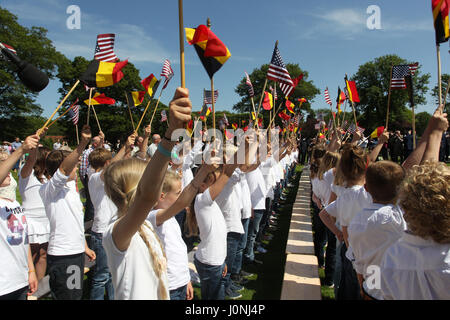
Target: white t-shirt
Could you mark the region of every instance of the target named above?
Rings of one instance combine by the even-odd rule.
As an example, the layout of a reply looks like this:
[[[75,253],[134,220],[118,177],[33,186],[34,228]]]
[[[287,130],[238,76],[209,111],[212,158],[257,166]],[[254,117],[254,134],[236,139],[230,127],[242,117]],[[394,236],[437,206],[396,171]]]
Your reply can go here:
[[[26,179],[22,178],[21,172],[19,175],[19,189],[22,199],[22,204],[28,223],[28,231],[30,243],[37,243],[41,244],[49,241],[50,229],[50,225],[49,220],[46,214],[45,207],[41,196],[39,192],[40,188],[43,184],[38,180],[34,174],[34,169]],[[47,182],[47,179],[43,178],[44,184]]]
[[[248,185],[250,190],[252,206],[253,210],[265,210],[266,206],[265,200],[267,192],[265,182],[261,171],[258,167],[257,169],[247,173],[246,172]]]
[[[333,182],[334,178],[333,169],[331,169],[324,173],[323,178],[321,181],[319,178],[319,195],[318,195],[324,207],[327,206],[331,195],[332,190],[331,189],[331,185]]]
[[[160,300],[163,298],[159,296],[159,280],[154,270],[151,256],[145,243],[137,231],[133,236],[127,250],[123,251],[118,250],[114,243],[112,236],[113,227],[115,223],[111,223],[103,234],[103,244],[107,257],[108,266],[112,276],[115,300]],[[143,229],[150,244],[154,250],[160,262],[167,265],[162,250],[161,246],[154,233],[150,230],[151,226],[144,224]],[[162,280],[167,291],[167,298],[169,296],[167,272],[162,272]]]
[[[157,145],[153,143],[147,148],[147,153],[150,157],[154,157],[153,156],[157,149],[158,145]]]
[[[227,230],[225,220],[221,211],[216,202],[212,200],[209,189],[206,190],[206,191],[196,196],[194,207],[197,222],[199,230],[199,236],[201,241],[195,254],[196,258],[202,263],[207,265],[220,266],[224,263],[227,253]]]
[[[350,188],[349,188],[340,196],[334,201],[325,208],[328,214],[334,217],[340,222],[341,226],[345,227],[349,226],[350,223],[353,218],[358,212],[372,204],[372,198],[370,194],[364,189],[364,186],[356,185]]]
[[[28,253],[29,247],[27,229],[27,221],[23,211],[18,202],[0,199],[0,288],[0,296],[7,294],[28,286]]]
[[[273,187],[275,183],[274,172],[273,168],[276,164],[276,161],[272,158],[274,157],[269,157],[265,162],[261,163],[260,169],[263,175],[266,186],[266,190],[267,192],[266,197],[268,197],[273,200],[274,198],[274,194]]]
[[[241,204],[239,200],[239,196],[237,194],[237,189],[236,185],[238,184],[240,179],[239,174],[235,171],[229,179],[227,183],[221,192],[216,198],[215,201],[218,205],[224,217],[226,224],[227,228],[227,232],[233,232],[241,234],[244,234],[244,231],[241,220]]]
[[[384,300],[450,300],[450,244],[439,244],[431,240],[424,239],[405,232],[399,240],[386,250],[384,258],[381,265],[380,276],[381,274],[381,289]]]
[[[101,178],[102,171],[93,174],[89,178],[88,187],[91,200],[95,210],[94,218],[92,227],[92,231],[99,233],[103,233],[106,229],[117,212],[117,208],[110,198],[106,194],[104,188],[104,182]]]
[[[187,247],[182,237],[180,226],[174,217],[170,218],[161,225],[157,227],[156,220],[156,215],[159,210],[153,210],[148,215],[147,219],[152,225],[158,236],[163,244],[167,259],[167,267],[169,290],[177,289],[188,284],[190,280],[190,273],[188,263]]]
[[[79,254],[85,252],[85,244],[83,214],[83,206],[81,202],[80,197],[76,189],[75,181],[68,181],[69,177],[62,174],[59,168],[50,180],[45,184],[41,186],[39,192],[42,198],[45,208],[47,216],[50,222],[50,235],[48,249],[48,255],[61,256]]]
[[[355,216],[348,227],[349,243],[352,248],[355,259],[354,266],[356,272],[362,275],[366,279],[374,272],[368,267],[373,266],[380,266],[386,249],[400,239],[406,229],[406,223],[403,218],[403,214],[401,210],[398,206],[373,203],[373,204],[359,212]],[[373,297],[377,299],[382,299],[381,291],[379,289],[366,287],[366,292]]]
[[[240,176],[241,180],[240,179],[241,191],[241,200],[242,206],[241,219],[247,219],[251,217],[252,210],[251,195],[247,180],[246,175],[245,173],[240,172]]]
[[[55,150],[59,150],[61,148],[61,144],[59,142],[55,142],[53,145],[53,149]]]

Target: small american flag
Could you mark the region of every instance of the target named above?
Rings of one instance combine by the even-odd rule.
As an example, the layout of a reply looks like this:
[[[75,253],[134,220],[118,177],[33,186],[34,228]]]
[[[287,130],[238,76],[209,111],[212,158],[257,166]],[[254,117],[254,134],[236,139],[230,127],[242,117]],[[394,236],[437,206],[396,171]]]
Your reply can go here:
[[[101,34],[97,36],[97,42],[95,50],[94,59],[97,60],[108,62],[113,62],[118,60],[118,58],[114,52],[114,51],[115,34]]]
[[[348,122],[349,121],[345,120],[342,125],[342,129],[345,130],[347,129],[347,126]]]
[[[330,98],[328,88],[326,88],[324,95],[325,93],[325,99],[326,103],[330,105],[331,107],[332,103],[332,102]]]
[[[269,69],[267,75],[268,79],[276,81],[280,83],[280,88],[285,96],[289,96],[294,88],[294,84],[286,67],[282,59],[279,51],[277,46],[275,46],[271,62],[270,61]]]
[[[393,66],[392,72],[391,89],[395,90],[396,89],[405,89],[407,88],[406,84],[405,77],[410,74],[413,76],[415,73],[418,67],[418,63],[414,63],[416,64],[404,65],[399,65]]]
[[[254,97],[254,91],[252,83],[248,74],[246,73],[248,72],[245,72],[246,78],[246,83],[248,87],[249,95],[250,97]]]
[[[161,113],[161,122],[163,122],[167,121],[167,115],[165,110],[162,110]]]
[[[162,89],[165,89],[167,86],[169,82],[174,75],[174,73],[171,67],[170,62],[167,58],[164,62],[161,74],[160,76],[166,78]]]
[[[80,106],[76,103],[78,103],[78,97],[77,99],[71,107],[71,108],[69,111],[69,116],[71,119],[74,125],[77,125],[79,120],[79,110]]]
[[[273,96],[275,101],[277,101],[278,97],[277,94],[276,85],[274,89],[271,85],[269,88],[270,92],[271,90],[272,96]]]
[[[211,90],[204,90],[204,104],[212,104],[212,101]],[[214,93],[214,103],[216,103],[219,95],[218,90],[215,90]]]

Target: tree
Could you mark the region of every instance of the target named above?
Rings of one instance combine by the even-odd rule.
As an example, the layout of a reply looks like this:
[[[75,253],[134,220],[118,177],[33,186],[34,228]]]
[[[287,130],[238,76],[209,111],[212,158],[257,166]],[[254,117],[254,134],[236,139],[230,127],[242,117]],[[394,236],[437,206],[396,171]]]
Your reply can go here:
[[[297,110],[299,103],[296,101],[300,98],[305,98],[309,101],[302,104],[302,110],[311,111],[311,102],[317,94],[320,94],[320,90],[315,87],[312,80],[308,81],[308,72],[301,69],[298,64],[287,64],[286,67],[290,74],[292,79],[298,77],[302,72],[304,76],[302,80],[291,95],[290,100],[295,104]],[[253,85],[255,93],[254,101],[256,111],[258,111],[258,104],[260,100],[266,77],[269,66],[268,64],[264,64],[258,69],[256,69],[249,75]],[[244,77],[234,91],[242,97],[241,101],[233,106],[233,110],[241,112],[252,112],[253,108],[248,93],[248,87],[246,84],[246,78]],[[275,107],[278,109],[279,104],[284,102],[283,95],[279,87],[279,84],[277,84],[278,101]],[[269,80],[266,89],[269,93],[269,87],[274,85],[274,81]]]
[[[431,117],[431,115],[427,112],[419,112],[421,113],[416,114],[416,132],[418,136],[422,136],[424,132]]]
[[[135,91],[143,91],[144,87],[140,83],[141,79],[139,72],[132,63],[129,62],[122,70],[125,76],[119,82],[112,86],[104,88],[98,88],[94,90],[92,96],[94,96],[95,92],[103,93],[107,96],[116,100],[116,105],[103,105],[95,106],[95,110],[97,114],[102,131],[104,132],[108,141],[124,140],[126,136],[132,133],[134,129],[131,121],[126,98],[125,93]],[[62,99],[86,70],[90,62],[82,57],[75,57],[73,61],[69,61],[62,66],[59,70],[58,77],[63,85],[59,90]],[[66,102],[66,107],[61,109],[60,114],[78,98],[80,106],[79,128],[87,122],[88,105],[83,102],[89,99],[89,93],[81,82],[73,92]],[[146,94],[143,103],[131,110],[134,126],[136,127],[149,100],[148,94]],[[157,132],[162,133],[161,129],[163,128],[160,122],[161,115],[160,114],[161,110],[168,109],[166,105],[160,102],[152,126],[152,132]],[[152,99],[144,119],[140,127],[140,133],[147,124],[148,126],[156,104],[156,99]],[[66,130],[65,134],[72,141],[76,141],[76,137],[75,128],[70,121],[69,117],[65,115]],[[95,135],[99,131],[97,125],[94,115],[93,110],[91,110],[90,117],[90,125]],[[161,90],[162,86],[161,84],[158,89]]]
[[[50,79],[54,79],[56,71],[63,62],[66,61],[66,57],[57,51],[47,37],[47,30],[40,27],[35,27],[27,28],[20,25],[17,21],[17,16],[0,6],[0,37],[1,41],[15,48],[19,58],[28,62],[47,74]],[[16,68],[11,62],[0,60],[0,124],[2,127],[2,133],[3,139],[10,139],[15,136],[23,137],[23,124],[27,116],[39,116],[42,111],[41,107],[35,103],[37,94],[29,91],[20,81],[16,74]],[[35,131],[39,128],[33,128]]]
[[[446,89],[447,86],[450,79],[450,74],[444,74],[441,76],[442,82],[442,102],[444,102],[444,97]],[[439,102],[438,95],[438,85],[436,84],[432,91],[432,95],[435,99],[436,107]],[[445,107],[444,109],[446,114],[450,113],[450,91],[446,98],[446,102]]]
[[[374,128],[385,125],[389,90],[391,66],[396,65],[411,64],[397,55],[385,55],[360,66],[356,74],[352,78],[356,83],[361,102],[356,105],[356,111],[359,116],[359,120],[360,125],[367,129]],[[389,130],[400,129],[401,124],[411,119],[405,118],[409,105],[408,90],[392,90],[391,94],[389,118]],[[416,105],[422,104],[426,103],[425,94],[428,90],[427,84],[429,83],[430,74],[420,75],[420,65],[413,77],[414,95],[414,100]]]

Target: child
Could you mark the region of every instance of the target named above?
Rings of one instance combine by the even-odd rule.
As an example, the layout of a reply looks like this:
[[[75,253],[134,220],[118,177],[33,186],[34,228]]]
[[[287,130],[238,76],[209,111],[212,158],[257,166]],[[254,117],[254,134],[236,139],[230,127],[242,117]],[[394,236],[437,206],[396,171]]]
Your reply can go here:
[[[188,263],[187,246],[183,240],[180,227],[174,216],[184,208],[190,204],[198,192],[198,187],[208,174],[214,170],[214,166],[203,165],[194,179],[181,191],[181,178],[173,171],[167,171],[164,182],[160,198],[154,209],[149,214],[147,219],[152,225],[162,242],[165,251],[167,255],[167,267],[170,296],[170,300],[192,300],[194,296],[193,288],[190,279],[190,273]]]
[[[76,188],[77,166],[79,159],[90,140],[91,136],[90,127],[84,126],[82,130],[80,144],[71,154],[67,151],[55,150],[48,155],[45,162],[48,182],[40,187],[39,192],[42,198],[47,216],[50,222],[50,234],[47,255],[48,270],[50,278],[49,283],[53,299],[78,300],[82,299],[82,291],[84,270],[85,252],[91,261],[95,259],[95,253],[88,248],[84,235],[83,206]],[[69,287],[68,283],[73,283]]]
[[[28,230],[30,246],[38,280],[39,281],[45,276],[47,265],[46,257],[50,232],[50,224],[45,211],[45,207],[39,192],[41,186],[47,182],[45,164],[45,160],[50,150],[44,147],[40,147],[31,151],[25,164],[19,174],[19,189],[22,199],[22,206],[24,209],[28,224]]]
[[[9,173],[9,179],[10,183],[6,186],[2,187],[0,187],[0,196],[14,201],[16,200],[16,196],[17,182],[11,173]],[[6,160],[9,156],[10,155],[5,152],[1,152],[0,155],[0,161],[2,161]]]
[[[33,294],[37,289],[38,285],[30,249],[28,244],[27,225],[27,221],[23,211],[18,202],[6,198],[0,197],[0,271],[0,300],[26,300],[27,295]],[[7,159],[0,163],[0,187],[6,187],[10,182],[9,175],[15,164],[24,154],[38,147],[39,138],[38,134],[26,138],[25,142]]]
[[[355,258],[354,266],[362,289],[362,296],[367,296],[372,299],[381,300],[382,296],[379,288],[374,287],[364,282],[373,272],[370,266],[380,266],[382,259],[387,248],[398,240],[402,235],[406,227],[401,209],[396,205],[398,189],[405,176],[405,170],[399,165],[390,161],[381,161],[370,165],[366,171],[365,180],[366,182],[365,187],[367,191],[371,196],[373,200],[373,204],[356,214],[348,227],[349,243],[352,247]]]
[[[105,173],[105,192],[118,208],[118,220],[110,224],[103,235],[103,246],[107,256],[108,266],[112,275],[115,299],[119,300],[134,299],[168,300],[169,296],[166,264],[162,245],[152,227],[146,221],[149,213],[160,197],[160,192],[175,142],[171,141],[171,136],[174,130],[184,128],[186,122],[190,121],[192,107],[187,89],[178,88],[170,104],[170,109],[169,125],[163,140],[159,144],[157,150],[148,163],[133,158],[120,161],[108,166]]]
[[[190,208],[188,215],[188,220],[191,233],[195,232],[197,225],[201,241],[195,254],[194,261],[197,271],[200,277],[202,300],[224,300],[227,270],[227,266],[225,262],[227,255],[227,228],[224,216],[215,200],[225,187],[238,165],[236,160],[231,164],[224,164],[222,169],[217,169],[206,177],[199,187],[199,192]],[[236,155],[241,154],[242,148],[245,148],[246,159],[248,159],[249,151],[249,140],[245,138],[245,143],[241,143],[240,147]]]

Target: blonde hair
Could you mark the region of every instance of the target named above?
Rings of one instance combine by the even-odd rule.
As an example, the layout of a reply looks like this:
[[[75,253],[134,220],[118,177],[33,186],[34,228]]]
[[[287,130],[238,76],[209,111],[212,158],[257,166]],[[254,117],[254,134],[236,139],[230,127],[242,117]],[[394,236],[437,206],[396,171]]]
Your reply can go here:
[[[119,219],[127,213],[130,206],[134,200],[136,193],[137,187],[147,165],[147,162],[133,158],[116,162],[107,167],[104,177],[105,181],[105,192],[118,208],[118,214]],[[159,280],[158,291],[160,297],[165,300],[168,299],[167,290],[162,278],[163,273],[165,270],[165,261],[160,260],[155,250],[151,245],[144,230],[143,225],[152,232],[159,243],[160,247],[165,259],[166,258],[162,244],[159,238],[152,228],[145,222],[140,227],[138,232],[148,249],[155,274],[156,274]]]
[[[180,175],[176,172],[172,170],[167,170],[164,180],[162,188],[162,192],[165,193],[169,192],[174,191],[174,187],[175,183],[181,180],[181,179]]]
[[[426,161],[423,165],[413,167],[409,172],[400,189],[399,195],[400,205],[404,210],[404,218],[407,223],[409,229],[413,234],[422,238],[430,238],[434,241],[441,244],[450,244],[450,204],[449,200],[450,196],[450,170],[444,163],[434,163]]]
[[[340,154],[338,153],[331,152],[327,151],[325,155],[322,159],[317,173],[318,178],[321,180],[323,179],[323,175],[329,170],[337,165],[337,163],[340,158]]]

